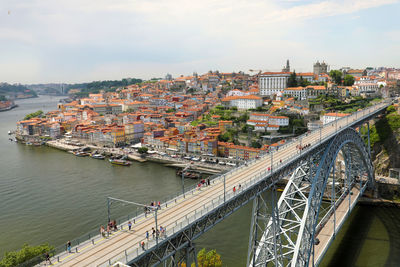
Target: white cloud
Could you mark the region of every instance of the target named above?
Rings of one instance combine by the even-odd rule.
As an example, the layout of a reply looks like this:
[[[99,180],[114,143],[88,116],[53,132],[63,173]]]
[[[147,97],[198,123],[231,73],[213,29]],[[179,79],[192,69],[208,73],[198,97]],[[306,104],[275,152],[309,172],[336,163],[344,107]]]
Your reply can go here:
[[[398,2],[394,0],[357,0],[307,1],[289,0],[283,1],[261,0],[207,0],[197,1],[175,0],[42,0],[2,0],[0,14],[5,14],[11,9],[11,16],[0,16],[0,41],[10,46],[29,46],[28,50],[20,52],[29,58],[29,53],[35,53],[35,59],[41,62],[41,72],[37,75],[44,80],[65,77],[72,80],[74,75],[87,75],[92,79],[98,73],[97,80],[110,73],[117,78],[123,76],[131,69],[148,77],[156,76],[151,72],[190,72],[194,70],[200,71],[214,68],[238,70],[238,68],[263,68],[278,69],[288,57],[295,59],[301,68],[306,68],[310,61],[321,55],[315,55],[316,50],[322,54],[329,49],[315,48],[314,40],[295,35],[309,31],[311,20],[348,14],[358,17],[358,11]],[[58,75],[54,73],[57,65],[62,65],[65,72]],[[28,78],[20,73],[21,80]]]

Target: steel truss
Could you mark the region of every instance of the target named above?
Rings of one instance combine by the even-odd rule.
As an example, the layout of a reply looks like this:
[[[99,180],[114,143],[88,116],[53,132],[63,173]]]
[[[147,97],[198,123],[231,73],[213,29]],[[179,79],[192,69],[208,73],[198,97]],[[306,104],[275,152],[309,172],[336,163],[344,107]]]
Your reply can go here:
[[[361,193],[369,186],[373,186],[374,182],[373,171],[369,152],[365,146],[361,137],[354,129],[348,128],[343,130],[318,150],[303,157],[292,173],[288,182],[278,202],[274,202],[274,195],[272,191],[271,204],[261,192],[254,200],[251,229],[249,241],[248,266],[307,266],[314,265],[314,246],[316,236],[330,218],[334,220],[334,229],[336,233],[336,207],[348,197],[349,201],[349,213],[350,209],[350,192],[355,186]],[[321,208],[324,195],[329,201]],[[341,170],[343,164],[345,169]]]
[[[294,157],[292,161],[276,169],[274,173],[268,175],[263,179],[248,189],[238,193],[234,198],[226,201],[226,202],[181,230],[181,231],[169,236],[163,240],[159,240],[158,246],[150,248],[138,257],[127,263],[128,265],[135,266],[154,266],[170,259],[181,251],[192,245],[194,240],[210,229],[247,203],[255,198],[261,193],[272,187],[283,178],[291,174],[303,160],[303,158],[307,158],[311,155],[321,153],[328,147],[328,140],[315,148],[311,148],[300,156]]]
[[[313,183],[309,187],[310,193],[313,197],[307,199],[307,212],[306,216],[299,232],[303,236],[302,240],[310,240],[314,233],[313,228],[314,218],[317,214],[325,187],[324,180],[326,176],[329,164],[335,156],[332,151],[338,151],[340,145],[346,142],[351,143],[356,142],[356,147],[365,155],[364,162],[359,166],[364,166],[370,161],[361,140],[360,136],[352,129],[342,129],[340,133],[335,137],[324,141],[317,146],[309,148],[300,155],[293,156],[293,160],[276,169],[250,188],[239,193],[233,198],[228,200],[220,206],[205,214],[203,216],[174,234],[169,236],[164,239],[159,241],[158,245],[147,250],[139,256],[132,260],[127,262],[128,265],[135,266],[154,266],[170,260],[170,259],[193,245],[194,240],[223,220],[235,211],[252,200],[259,197],[260,194],[273,187],[278,182],[284,178],[290,176],[299,166],[303,166],[302,171],[307,173],[313,179]],[[303,262],[308,262],[309,255],[305,257],[305,253],[311,248],[310,244],[296,244],[296,250],[301,252],[299,258],[304,258]],[[285,211],[279,207],[276,218],[281,222],[281,213]],[[287,245],[282,240],[282,252],[288,250]],[[288,259],[289,257],[286,252],[283,258]],[[302,165],[307,162],[307,167]],[[256,240],[252,236],[250,240]],[[175,262],[179,261],[176,256]],[[293,203],[298,200],[291,200]],[[355,164],[353,159],[352,165]],[[252,245],[253,248],[257,246]]]

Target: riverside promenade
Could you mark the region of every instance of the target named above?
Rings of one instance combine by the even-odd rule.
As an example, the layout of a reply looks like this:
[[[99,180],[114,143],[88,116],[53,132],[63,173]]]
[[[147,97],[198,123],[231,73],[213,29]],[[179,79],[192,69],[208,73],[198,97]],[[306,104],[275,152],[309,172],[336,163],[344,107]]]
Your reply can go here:
[[[113,156],[126,156],[130,160],[140,162],[142,163],[147,161],[157,163],[164,164],[169,167],[180,168],[184,168],[190,165],[190,169],[202,173],[211,174],[215,174],[232,169],[234,167],[228,165],[212,164],[198,161],[194,161],[183,159],[178,157],[174,158],[168,156],[164,156],[156,154],[147,154],[144,158],[138,153],[132,150],[128,150],[120,148],[105,148],[91,145],[80,146],[69,144],[62,139],[60,140],[55,140],[46,142],[47,146],[51,147],[68,152],[81,149],[84,147],[89,147],[92,151],[96,151],[103,154]],[[230,159],[218,158],[221,160],[228,160]]]

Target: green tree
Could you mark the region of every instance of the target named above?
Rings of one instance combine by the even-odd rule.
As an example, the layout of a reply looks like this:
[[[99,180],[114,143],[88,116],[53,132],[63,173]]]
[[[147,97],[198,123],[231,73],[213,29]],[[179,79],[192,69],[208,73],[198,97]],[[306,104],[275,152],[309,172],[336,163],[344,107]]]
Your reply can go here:
[[[294,70],[294,72],[290,74],[289,79],[288,77],[287,87],[296,87],[297,85],[297,76],[295,72]]]
[[[260,148],[263,146],[259,143],[261,142],[256,141],[252,141],[251,143],[251,147],[256,148]]]
[[[241,122],[246,122],[249,118],[249,116],[247,112],[245,113],[240,116],[239,115],[238,121]]]
[[[345,76],[343,80],[343,85],[347,86],[351,86],[353,85],[355,80],[353,76],[348,74],[346,75]]]
[[[231,140],[231,136],[229,132],[225,132],[227,133],[221,134],[218,136],[218,140],[222,142],[227,142]]]
[[[305,87],[311,84],[310,83],[308,80],[302,78],[304,77],[300,76],[300,79],[298,84],[303,87]]]
[[[24,120],[28,120],[32,118],[39,117],[43,114],[43,111],[41,110],[39,110],[35,112],[29,114],[24,117]]]
[[[341,71],[339,70],[331,70],[329,73],[329,75],[332,79],[337,85],[341,85],[342,81],[342,75],[343,75]]]
[[[386,111],[388,112],[386,113],[392,113],[396,111],[396,108],[392,105],[388,107],[387,107]]]
[[[221,256],[215,251],[217,250],[211,250],[207,252],[205,248],[204,248],[198,252],[197,256],[198,262],[198,266],[201,267],[222,267],[222,263]],[[193,262],[191,266],[194,267],[195,265]]]
[[[191,88],[187,90],[187,93],[192,94],[196,91],[195,90],[194,88]]]
[[[0,262],[0,267],[9,267],[16,266],[37,256],[42,255],[47,252],[49,252],[55,248],[46,243],[38,246],[31,246],[25,243],[22,248],[21,250],[8,252],[5,253],[4,256]]]
[[[138,151],[140,154],[144,154],[148,152],[148,148],[146,147],[140,147],[138,150]]]

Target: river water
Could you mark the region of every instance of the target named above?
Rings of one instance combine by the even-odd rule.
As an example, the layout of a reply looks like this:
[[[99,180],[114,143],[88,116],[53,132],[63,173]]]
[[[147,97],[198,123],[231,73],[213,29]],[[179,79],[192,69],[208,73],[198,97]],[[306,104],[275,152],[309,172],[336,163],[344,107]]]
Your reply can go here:
[[[181,179],[174,174],[176,170],[152,163],[134,163],[129,167],[113,166],[107,162],[88,158],[78,158],[71,154],[46,147],[33,147],[9,142],[7,132],[15,128],[15,122],[27,114],[41,109],[45,111],[55,109],[59,98],[55,97],[42,96],[35,99],[18,100],[19,107],[7,112],[0,112],[0,258],[4,252],[20,248],[24,242],[35,245],[46,242],[58,246],[85,233],[97,228],[106,221],[107,215],[106,197],[110,196],[143,203],[161,200],[181,190]],[[357,206],[331,246],[321,266],[400,266],[400,210],[396,208],[382,208],[366,206]],[[251,208],[249,203],[196,241],[196,248],[216,249],[221,255],[224,266],[244,266],[246,262]],[[112,217],[116,218],[136,211],[134,207],[117,205],[111,209]],[[190,185],[194,181],[186,180],[186,184]]]

